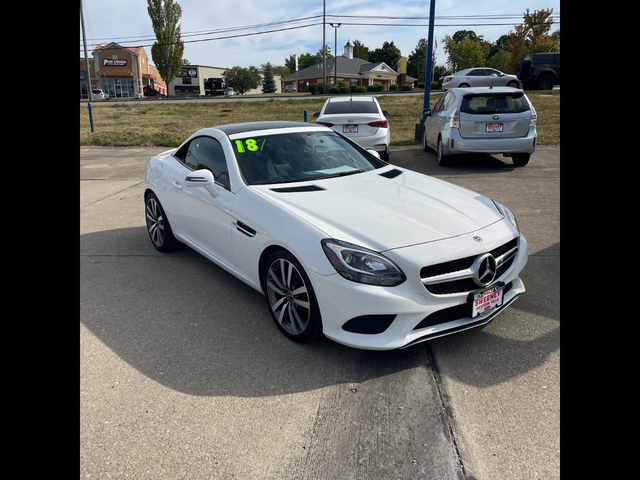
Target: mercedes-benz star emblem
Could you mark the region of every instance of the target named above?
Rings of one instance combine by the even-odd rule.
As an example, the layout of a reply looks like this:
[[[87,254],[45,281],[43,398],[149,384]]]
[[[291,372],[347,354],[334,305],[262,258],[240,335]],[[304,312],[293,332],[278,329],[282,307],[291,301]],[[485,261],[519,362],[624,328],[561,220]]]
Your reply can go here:
[[[474,272],[474,282],[479,286],[484,287],[490,285],[495,279],[497,271],[497,264],[495,259],[489,252],[476,258],[472,267]]]

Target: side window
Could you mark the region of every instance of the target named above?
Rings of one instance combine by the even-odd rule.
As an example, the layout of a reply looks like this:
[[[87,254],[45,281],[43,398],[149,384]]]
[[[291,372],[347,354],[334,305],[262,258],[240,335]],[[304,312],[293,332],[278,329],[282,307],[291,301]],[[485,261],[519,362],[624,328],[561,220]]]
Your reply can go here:
[[[468,76],[484,76],[484,70],[482,69],[473,69],[475,70],[471,70],[467,75]]]
[[[455,99],[455,95],[451,92],[448,92],[448,93],[445,99],[443,110],[448,110],[453,103],[455,103],[456,97]]]
[[[440,111],[444,109],[443,108],[444,102],[449,93],[448,91],[445,95],[442,96],[434,106],[433,111],[432,109],[432,114]]]
[[[221,146],[218,141],[210,137],[205,136],[199,137],[192,140],[185,151],[184,149],[178,153],[180,159],[188,167],[194,170],[204,169],[208,169],[214,174],[216,183],[223,185],[228,188],[228,177],[226,159]]]

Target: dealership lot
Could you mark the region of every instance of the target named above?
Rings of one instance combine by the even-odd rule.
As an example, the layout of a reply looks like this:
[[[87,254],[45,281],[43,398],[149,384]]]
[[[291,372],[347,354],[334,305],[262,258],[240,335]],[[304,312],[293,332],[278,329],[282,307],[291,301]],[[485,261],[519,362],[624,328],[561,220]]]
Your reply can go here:
[[[187,248],[163,256],[152,247],[145,230],[141,184],[146,159],[164,148],[80,148],[81,380],[80,468],[81,478],[230,478],[247,479],[330,478],[477,478],[559,478],[559,203],[560,163],[558,147],[539,146],[526,167],[515,169],[510,159],[497,156],[461,156],[448,168],[438,167],[434,153],[424,153],[420,147],[391,147],[391,164],[432,175],[486,195],[511,208],[529,244],[529,262],[521,275],[528,292],[488,326],[394,352],[372,352],[350,349],[324,339],[312,344],[294,344],[279,333],[271,320],[261,295]]]

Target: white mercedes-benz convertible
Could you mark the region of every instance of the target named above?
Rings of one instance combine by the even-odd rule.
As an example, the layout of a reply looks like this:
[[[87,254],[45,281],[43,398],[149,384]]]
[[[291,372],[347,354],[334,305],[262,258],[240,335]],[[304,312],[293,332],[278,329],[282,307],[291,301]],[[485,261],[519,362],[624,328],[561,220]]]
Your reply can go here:
[[[518,229],[516,218],[504,205],[471,191],[382,161],[375,152],[365,149],[330,128],[311,123],[287,122],[256,122],[224,125],[199,130],[178,147],[148,159],[143,184],[147,230],[155,248],[165,253],[183,243],[263,294],[275,324],[289,339],[302,342],[323,335],[342,344],[362,349],[387,350],[406,347],[417,343],[486,324],[526,291],[519,275],[528,260],[527,241]]]

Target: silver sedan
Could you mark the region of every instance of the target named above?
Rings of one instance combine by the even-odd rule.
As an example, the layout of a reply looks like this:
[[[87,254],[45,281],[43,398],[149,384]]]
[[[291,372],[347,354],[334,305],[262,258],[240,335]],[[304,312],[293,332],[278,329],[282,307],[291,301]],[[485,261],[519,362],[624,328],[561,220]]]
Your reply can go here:
[[[491,68],[482,67],[478,68],[471,68],[465,69],[451,75],[446,75],[443,79],[442,87],[445,91],[451,88],[505,86],[517,88],[521,87],[520,83],[517,77],[513,75],[506,74],[498,70]]]

